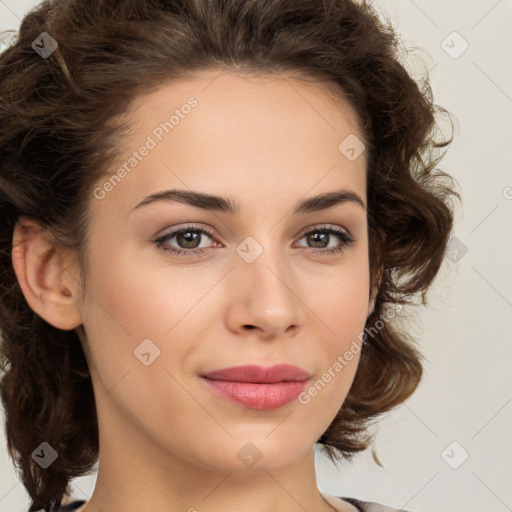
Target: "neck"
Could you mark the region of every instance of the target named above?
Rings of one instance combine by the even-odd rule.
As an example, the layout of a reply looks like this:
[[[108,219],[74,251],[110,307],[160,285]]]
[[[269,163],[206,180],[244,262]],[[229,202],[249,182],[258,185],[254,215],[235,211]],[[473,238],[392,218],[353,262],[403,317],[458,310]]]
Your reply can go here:
[[[240,464],[240,470],[223,472],[216,468],[194,463],[189,456],[181,458],[175,453],[166,452],[164,447],[153,443],[150,436],[143,436],[132,422],[123,429],[110,429],[104,424],[100,430],[100,450],[99,465],[95,489],[90,499],[79,512],[139,512],[146,509],[155,512],[183,511],[192,512],[204,511],[213,512],[224,512],[228,510],[243,510],[247,512],[331,512],[335,510],[323,497],[317,488],[315,468],[315,456],[313,447],[291,467],[273,471],[270,465],[265,466],[264,457],[250,469]]]

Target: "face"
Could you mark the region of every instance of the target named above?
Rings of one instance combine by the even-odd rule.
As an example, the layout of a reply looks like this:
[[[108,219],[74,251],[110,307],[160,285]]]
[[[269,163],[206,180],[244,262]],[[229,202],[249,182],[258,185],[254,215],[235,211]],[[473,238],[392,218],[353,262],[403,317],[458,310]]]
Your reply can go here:
[[[369,312],[369,273],[364,152],[356,159],[346,144],[362,139],[354,112],[344,103],[330,95],[324,85],[274,76],[251,77],[216,71],[199,74],[136,99],[133,110],[132,135],[123,160],[98,182],[90,206],[87,292],[79,307],[85,332],[84,348],[91,368],[102,437],[113,442],[139,442],[141,458],[153,448],[161,460],[183,459],[203,468],[239,472],[248,470],[246,454],[260,458],[253,471],[278,471],[295,464],[305,456],[332,421],[348,393],[357,368],[361,333]],[[283,363],[301,368],[308,381],[278,372],[276,384],[227,384],[225,376],[216,381],[203,378],[204,373],[241,365],[272,366]],[[334,194],[338,201],[298,204],[323,194]],[[226,201],[198,199],[192,193],[223,197]],[[170,190],[186,192],[189,199],[178,194],[147,198]],[[348,350],[354,355],[348,363],[339,363]]]

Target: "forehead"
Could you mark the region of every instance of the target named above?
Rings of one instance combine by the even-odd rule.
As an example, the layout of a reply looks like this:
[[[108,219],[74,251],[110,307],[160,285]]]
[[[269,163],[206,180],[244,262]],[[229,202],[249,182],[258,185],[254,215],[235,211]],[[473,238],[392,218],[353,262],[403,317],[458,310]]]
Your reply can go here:
[[[167,188],[189,189],[250,198],[257,204],[277,199],[276,192],[294,195],[296,200],[313,188],[319,193],[344,186],[355,190],[365,199],[366,156],[364,152],[355,159],[347,158],[345,141],[363,144],[363,139],[355,112],[337,93],[332,84],[302,80],[282,75],[244,75],[223,70],[204,72],[175,82],[163,84],[156,90],[136,98],[128,114],[130,137],[126,139],[123,158],[103,177],[103,183],[124,164],[126,171],[108,193],[108,201],[127,212],[142,196]]]
[[[323,133],[348,131],[362,137],[357,116],[352,108],[344,98],[341,89],[335,84],[311,78],[279,74],[245,74],[224,70],[211,70],[195,73],[188,78],[162,84],[150,93],[136,97],[131,105],[129,114],[135,128],[146,133],[155,128],[155,124],[169,119],[174,111],[184,120],[180,112],[190,99],[194,98],[198,105],[193,110],[193,118],[201,118],[193,125],[196,132],[201,125],[209,136],[224,135],[229,128],[238,128],[232,131],[242,137],[248,133],[241,128],[249,128],[254,132],[261,129],[265,132],[277,129],[287,130],[281,133],[297,134],[294,126],[297,116],[302,117],[300,129],[306,138],[314,132]]]

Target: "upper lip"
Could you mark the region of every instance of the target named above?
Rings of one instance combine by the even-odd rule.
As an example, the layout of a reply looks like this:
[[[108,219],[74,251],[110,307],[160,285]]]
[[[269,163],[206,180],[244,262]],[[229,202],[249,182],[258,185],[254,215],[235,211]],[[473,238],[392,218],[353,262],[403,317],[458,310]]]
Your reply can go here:
[[[278,364],[273,366],[267,367],[256,365],[243,365],[226,368],[206,373],[200,375],[208,379],[217,380],[256,383],[275,383],[285,381],[306,381],[310,376],[306,371],[296,366],[285,364]]]

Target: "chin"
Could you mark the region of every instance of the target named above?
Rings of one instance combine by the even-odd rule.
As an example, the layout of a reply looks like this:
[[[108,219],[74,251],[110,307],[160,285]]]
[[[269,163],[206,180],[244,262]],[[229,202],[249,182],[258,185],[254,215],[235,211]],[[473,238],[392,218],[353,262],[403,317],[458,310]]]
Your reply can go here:
[[[313,448],[313,444],[304,446],[300,449],[301,445],[298,440],[288,443],[278,436],[270,441],[270,437],[274,436],[275,432],[265,440],[266,432],[258,436],[230,439],[225,446],[220,446],[217,442],[209,460],[209,465],[214,465],[217,471],[233,472],[239,474],[259,474],[281,472],[289,469],[299,463]]]

